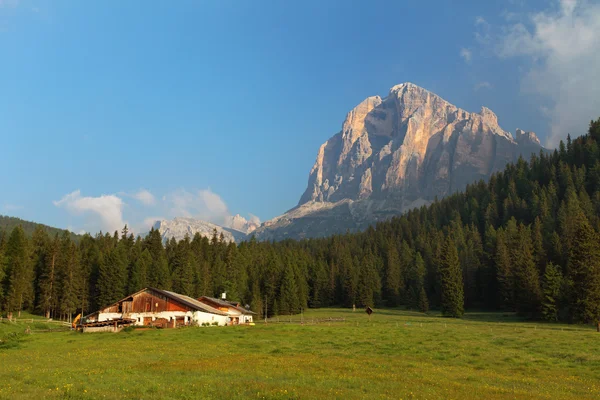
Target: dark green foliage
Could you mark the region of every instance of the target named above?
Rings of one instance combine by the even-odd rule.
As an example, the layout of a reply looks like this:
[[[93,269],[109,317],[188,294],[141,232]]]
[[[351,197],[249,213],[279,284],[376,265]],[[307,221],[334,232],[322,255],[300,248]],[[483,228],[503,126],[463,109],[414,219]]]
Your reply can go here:
[[[424,288],[425,287],[421,287],[420,293],[419,295],[418,308],[420,312],[427,313],[429,310],[429,303],[426,292]]]
[[[559,267],[551,263],[546,266],[544,275],[543,288],[542,312],[543,318],[549,321],[558,321],[558,302],[560,298],[560,293],[563,277]]]
[[[23,229],[25,236],[31,237],[36,230],[42,230],[52,237],[56,235],[61,235],[65,232],[67,232],[72,240],[77,242],[81,237],[80,235],[64,230],[33,222],[23,220],[19,218],[0,215],[0,231],[11,232],[15,228],[19,226]]]
[[[0,303],[5,311],[31,310],[57,317],[96,310],[146,286],[170,289],[193,296],[217,296],[226,291],[228,298],[251,306],[260,316],[295,313],[307,307],[346,306],[405,306],[416,310],[441,309],[445,315],[460,317],[465,309],[513,310],[532,318],[540,317],[585,323],[600,317],[600,149],[597,142],[600,137],[600,119],[591,123],[588,135],[566,141],[553,153],[544,151],[527,161],[522,159],[490,177],[489,182],[474,182],[462,193],[457,193],[358,233],[298,241],[258,242],[253,239],[238,245],[226,243],[215,231],[210,239],[196,235],[191,239],[164,243],[159,232],[152,229],[147,237],[135,239],[125,227],[121,233],[85,235],[74,240],[73,236],[32,224],[30,230],[0,224]]]
[[[514,267],[514,283],[515,303],[516,309],[520,314],[535,317],[539,312],[541,297],[541,291],[538,271],[536,267],[533,255],[530,230],[522,225],[519,228],[519,239],[512,251],[512,260]]]
[[[25,233],[20,225],[13,229],[7,241],[5,253],[7,266],[6,268],[5,291],[5,309],[10,312],[31,308],[33,304],[34,297],[33,282],[34,277],[32,264],[29,256],[30,249]]]
[[[129,286],[128,293],[133,293],[138,291],[147,286],[147,277],[148,271],[152,264],[152,258],[148,249],[144,249],[140,255],[135,261],[131,270],[129,282]]]
[[[388,299],[387,304],[389,306],[397,306],[401,301],[401,291],[403,290],[404,284],[403,273],[399,255],[396,247],[392,242],[387,251],[385,263],[385,274],[384,293],[386,298]]]
[[[592,229],[587,220],[583,214],[579,214],[574,218],[573,239],[569,254],[569,260],[567,266],[568,275],[571,285],[570,291],[571,297],[570,302],[573,320],[577,322],[591,322],[600,320],[600,240],[597,233]]]
[[[452,238],[448,237],[445,242],[442,251],[439,269],[441,284],[441,310],[444,316],[459,318],[464,314],[464,291],[462,273],[457,252],[456,247]]]

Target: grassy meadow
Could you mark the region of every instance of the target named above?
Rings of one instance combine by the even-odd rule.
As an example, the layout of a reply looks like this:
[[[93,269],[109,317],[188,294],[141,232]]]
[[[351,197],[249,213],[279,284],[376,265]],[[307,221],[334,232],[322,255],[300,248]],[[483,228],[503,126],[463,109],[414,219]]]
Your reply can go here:
[[[520,322],[513,316],[496,313],[469,313],[461,320],[444,319],[434,314],[427,315],[399,310],[376,310],[370,321],[364,312],[341,309],[311,310],[304,315],[305,325],[289,323],[289,318],[281,317],[280,322],[250,326],[138,330],[116,333],[43,332],[45,324],[41,322],[17,324],[0,321],[0,399],[96,399],[242,399],[329,398],[352,399],[432,399],[469,398],[502,399],[506,398],[585,399],[600,399],[600,334],[590,327]],[[312,323],[313,318],[345,318],[344,322]],[[21,334],[31,325],[32,335]]]

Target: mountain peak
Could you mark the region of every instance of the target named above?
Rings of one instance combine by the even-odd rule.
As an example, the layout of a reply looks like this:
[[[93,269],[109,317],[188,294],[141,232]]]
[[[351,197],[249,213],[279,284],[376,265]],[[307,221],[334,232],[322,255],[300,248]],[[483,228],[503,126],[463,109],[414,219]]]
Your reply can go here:
[[[536,145],[541,146],[541,143],[539,139],[535,133],[530,131],[525,131],[521,129],[517,128],[516,131],[516,142],[520,144],[527,144],[527,143]]]
[[[365,99],[347,114],[340,131],[325,142],[320,148],[314,165],[310,172],[308,185],[296,208],[259,228],[258,233],[304,219],[307,227],[324,226],[319,218],[326,218],[329,229],[351,229],[361,223],[399,214],[411,208],[464,189],[469,183],[488,178],[494,172],[502,170],[506,164],[517,160],[520,155],[527,156],[541,148],[535,134],[518,131],[516,140],[499,126],[496,114],[487,107],[482,107],[479,113],[468,112],[454,105],[435,94],[410,82],[405,82],[392,87],[387,97],[372,96]],[[349,221],[337,223],[328,215],[349,216]]]
[[[423,88],[410,82],[405,82],[392,86],[394,87],[390,88],[390,93],[399,91],[405,88],[415,88],[423,90],[427,90]]]

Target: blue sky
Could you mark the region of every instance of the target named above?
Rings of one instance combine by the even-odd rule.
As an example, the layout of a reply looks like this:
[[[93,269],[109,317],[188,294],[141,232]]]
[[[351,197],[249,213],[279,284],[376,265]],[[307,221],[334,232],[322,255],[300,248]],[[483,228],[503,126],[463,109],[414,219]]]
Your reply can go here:
[[[339,130],[346,113],[368,95],[386,95],[392,85],[409,81],[431,90],[458,106],[475,112],[485,105],[497,113],[501,127],[513,133],[516,127],[537,132],[542,141],[554,146],[566,129],[577,136],[600,109],[597,71],[600,64],[600,16],[598,2],[548,1],[432,1],[410,2],[386,1],[124,1],[0,0],[0,188],[0,213],[79,231],[111,230],[125,221],[139,233],[154,217],[195,216],[219,222],[233,213],[267,220],[295,206],[304,189],[319,146]]]

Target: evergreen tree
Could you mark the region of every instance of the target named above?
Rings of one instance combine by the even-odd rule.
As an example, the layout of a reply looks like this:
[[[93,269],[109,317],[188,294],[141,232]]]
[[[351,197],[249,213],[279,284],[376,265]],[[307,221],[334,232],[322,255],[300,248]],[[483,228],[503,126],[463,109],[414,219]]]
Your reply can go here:
[[[461,267],[459,261],[457,249],[452,239],[448,236],[445,241],[442,251],[439,270],[441,283],[441,308],[443,316],[460,318],[464,313],[464,292]]]
[[[562,274],[559,267],[549,262],[545,269],[543,289],[542,314],[544,318],[549,321],[557,321],[559,308],[558,302],[560,297],[560,291],[562,284]]]
[[[38,309],[45,314],[46,318],[50,318],[57,306],[58,298],[58,285],[56,284],[57,276],[57,266],[60,249],[60,241],[57,233],[53,240],[48,244],[44,255],[44,259],[40,266],[38,282]]]
[[[72,315],[78,308],[82,309],[81,295],[82,289],[81,287],[80,262],[77,246],[72,242],[68,233],[64,233],[61,242],[61,260],[59,272],[60,293],[59,297],[60,313],[68,317]],[[123,284],[127,278],[123,275]]]
[[[21,226],[17,226],[12,231],[7,242],[6,248],[7,268],[7,284],[5,306],[6,310],[10,312],[18,311],[19,313],[23,310],[29,308],[33,303],[33,270],[29,256],[29,252],[27,240],[24,231]]]
[[[7,263],[4,246],[3,240],[4,236],[0,232],[0,311],[4,302],[4,283],[6,275],[5,271]]]
[[[251,310],[257,313],[257,318],[259,319],[264,317],[264,305],[263,300],[258,282],[253,282],[251,293],[252,291],[251,303],[250,301]]]
[[[429,310],[429,304],[426,292],[424,288],[425,287],[421,287],[420,294],[419,293],[418,309],[423,313],[427,313]]]
[[[385,268],[385,276],[384,293],[387,300],[387,305],[393,307],[401,303],[401,291],[404,286],[403,273],[401,269],[400,258],[396,246],[392,243],[390,243],[387,253]]]
[[[515,286],[515,298],[516,308],[519,313],[533,317],[537,315],[539,311],[541,300],[541,291],[538,271],[535,264],[532,248],[530,229],[520,225],[519,232],[520,239],[516,248],[512,251],[513,255]]]
[[[127,271],[126,247],[121,243],[114,248],[102,257],[100,263],[98,285],[98,303],[104,306],[114,303],[125,296],[125,282]]]
[[[379,296],[381,289],[381,281],[376,268],[373,255],[369,252],[364,256],[360,267],[358,285],[358,305],[365,307],[368,306],[372,307],[375,305],[375,301]]]
[[[134,293],[146,287],[147,285],[147,274],[152,265],[152,257],[148,249],[144,249],[135,262],[131,271],[129,283],[128,287],[130,293]]]
[[[194,282],[194,277],[192,265],[192,256],[189,237],[187,235],[184,239],[174,245],[173,253],[171,261],[172,265],[170,269],[172,270],[172,285],[173,291],[189,296],[193,296]]]
[[[420,253],[417,252],[413,261],[408,269],[407,276],[407,296],[408,294],[407,303],[411,308],[416,309],[420,308],[419,304],[421,300],[421,291],[424,287],[424,282],[426,270],[424,261]]]
[[[511,261],[509,252],[505,242],[503,229],[499,229],[497,233],[495,262],[497,274],[498,288],[498,302],[500,306],[506,309],[514,309],[514,281]]]
[[[286,315],[297,314],[300,310],[300,306],[298,296],[298,291],[292,267],[288,265],[284,270],[283,278],[281,284],[279,299],[279,306],[278,311],[282,314]]]
[[[165,250],[162,244],[162,239],[159,231],[152,228],[147,237],[144,246],[150,253],[152,257],[152,264],[150,270],[149,268],[147,278],[149,286],[166,290],[170,289],[171,285],[169,267]]]
[[[569,252],[568,269],[568,275],[571,282],[571,301],[572,319],[576,322],[590,322],[600,320],[600,250],[598,234],[592,229],[583,213],[578,213],[574,217],[573,241]]]

